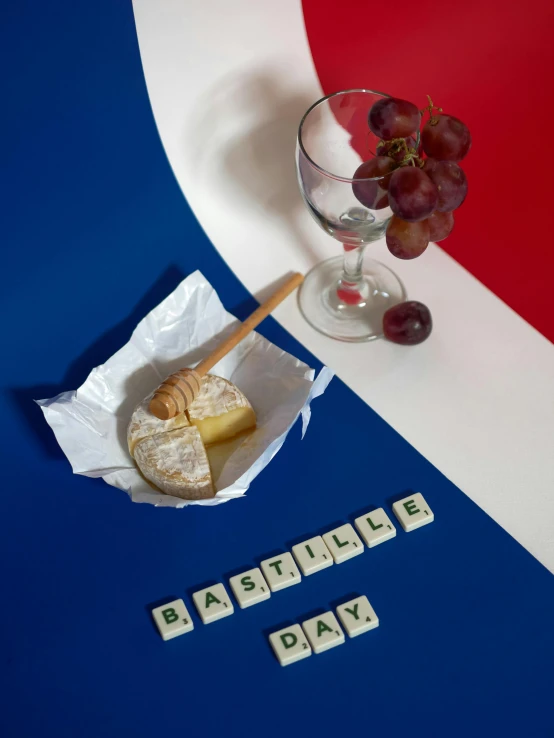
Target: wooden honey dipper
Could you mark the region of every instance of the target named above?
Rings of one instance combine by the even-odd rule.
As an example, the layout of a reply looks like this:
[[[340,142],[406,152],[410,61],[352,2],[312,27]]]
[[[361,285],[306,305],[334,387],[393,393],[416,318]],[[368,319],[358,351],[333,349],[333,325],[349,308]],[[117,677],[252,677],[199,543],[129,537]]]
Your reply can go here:
[[[301,284],[304,278],[302,274],[295,273],[266,301],[251,314],[243,323],[194,369],[186,368],[179,370],[170,376],[158,387],[149,405],[150,412],[161,420],[168,420],[185,411],[195,399],[200,390],[203,377],[228,353],[284,300],[295,288]]]

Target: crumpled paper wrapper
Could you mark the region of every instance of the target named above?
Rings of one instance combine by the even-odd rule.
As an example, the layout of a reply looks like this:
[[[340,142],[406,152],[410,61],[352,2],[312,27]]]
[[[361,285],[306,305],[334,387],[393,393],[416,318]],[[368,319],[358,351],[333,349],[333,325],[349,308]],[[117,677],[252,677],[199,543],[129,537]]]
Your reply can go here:
[[[334,374],[325,366],[314,381],[314,370],[254,332],[250,334],[212,369],[211,373],[227,378],[237,385],[249,399],[257,413],[258,427],[230,456],[216,482],[217,494],[212,499],[189,501],[157,492],[140,475],[129,453],[127,445],[127,427],[135,406],[150,393],[170,374],[183,367],[194,367],[218,345],[237,326],[237,319],[224,309],[214,289],[198,270],[189,276],[161,303],[140,322],[128,342],[104,364],[93,369],[84,384],[78,390],[65,392],[54,398],[37,401],[75,473],[91,477],[101,477],[109,484],[127,492],[134,502],[178,508],[193,504],[211,506],[244,495],[251,483],[280,449],[297,417],[302,414],[302,437],[309,423],[311,401],[324,392]]]

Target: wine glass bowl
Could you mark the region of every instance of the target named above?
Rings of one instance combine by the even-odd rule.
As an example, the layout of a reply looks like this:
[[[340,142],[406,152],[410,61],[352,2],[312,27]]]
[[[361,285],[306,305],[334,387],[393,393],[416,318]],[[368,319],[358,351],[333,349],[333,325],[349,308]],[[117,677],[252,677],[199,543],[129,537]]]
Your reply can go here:
[[[389,160],[376,157],[380,140],[368,127],[368,115],[373,104],[388,95],[368,90],[347,90],[322,98],[310,107],[300,122],[296,151],[296,159],[299,187],[309,212],[324,231],[343,244],[343,255],[320,263],[308,273],[299,293],[299,302],[302,313],[311,325],[324,334],[346,341],[366,341],[382,336],[382,316],[389,307],[405,299],[404,287],[396,275],[385,266],[372,260],[363,260],[364,249],[368,244],[383,238],[392,213],[388,203]]]

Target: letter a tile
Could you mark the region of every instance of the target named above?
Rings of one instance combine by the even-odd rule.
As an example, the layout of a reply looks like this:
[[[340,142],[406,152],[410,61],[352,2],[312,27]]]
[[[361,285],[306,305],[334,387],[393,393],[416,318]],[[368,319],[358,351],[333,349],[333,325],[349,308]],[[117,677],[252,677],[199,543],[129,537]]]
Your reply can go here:
[[[196,592],[192,596],[195,605],[204,624],[208,624],[233,614],[234,610],[232,603],[223,584],[219,583]]]
[[[321,653],[329,649],[342,644],[345,642],[345,636],[333,612],[329,611],[303,622],[302,627],[312,647],[313,651],[317,654]]]

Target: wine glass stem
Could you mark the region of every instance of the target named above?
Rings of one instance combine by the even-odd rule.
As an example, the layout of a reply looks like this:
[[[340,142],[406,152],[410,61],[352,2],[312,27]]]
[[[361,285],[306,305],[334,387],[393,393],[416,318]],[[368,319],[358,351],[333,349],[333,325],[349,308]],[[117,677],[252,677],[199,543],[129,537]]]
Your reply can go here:
[[[362,244],[358,246],[343,244],[344,253],[343,260],[343,272],[337,284],[336,291],[337,297],[342,304],[353,306],[365,304],[369,290],[362,272],[363,257],[366,244]]]
[[[365,244],[358,246],[354,246],[343,244],[344,253],[343,262],[343,269],[342,282],[354,286],[359,285],[363,278],[362,271],[362,267]]]

